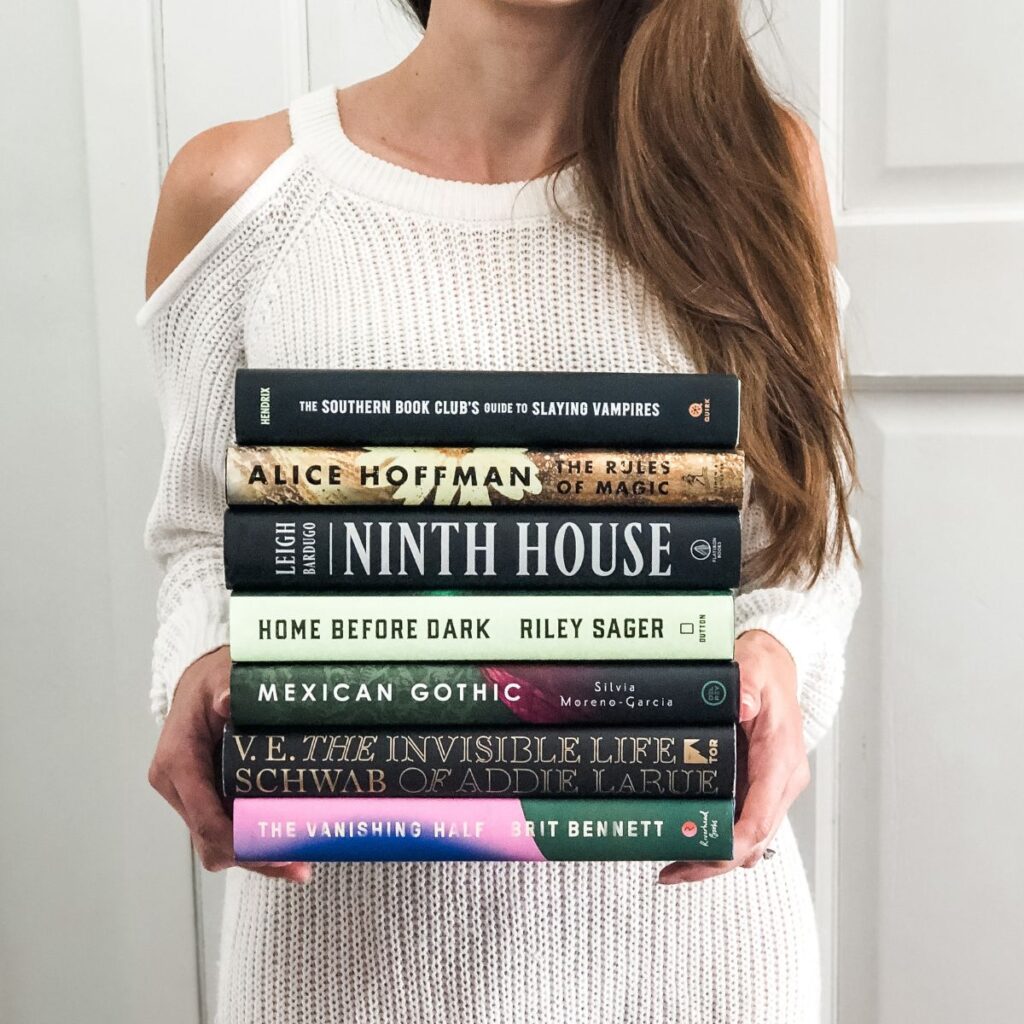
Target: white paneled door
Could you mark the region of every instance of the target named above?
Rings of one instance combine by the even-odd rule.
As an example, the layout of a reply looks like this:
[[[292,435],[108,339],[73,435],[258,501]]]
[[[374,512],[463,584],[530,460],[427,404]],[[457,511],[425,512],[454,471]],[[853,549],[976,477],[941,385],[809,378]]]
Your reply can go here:
[[[836,1004],[840,1021],[1019,1021],[1021,1013],[1014,977],[1024,946],[1024,888],[1011,855],[1024,841],[1013,771],[1024,699],[1010,641],[1020,635],[1024,554],[1014,512],[1024,500],[1021,470],[1024,432],[1024,321],[1019,297],[1024,274],[1024,101],[1024,8],[1010,0],[969,6],[942,0],[924,6],[901,0],[858,0],[845,5],[837,40],[840,212],[842,262],[857,297],[851,348],[864,485],[866,590],[840,738]]]
[[[1021,949],[1024,891],[1014,864],[1024,836],[1012,775],[1024,702],[1007,641],[1020,633],[1024,546],[1014,534],[1015,510],[1024,506],[1024,324],[1020,296],[1024,273],[1024,79],[1024,8],[1015,0],[968,5],[947,0],[775,0],[775,33],[763,31],[761,6],[750,4],[749,22],[771,76],[818,130],[831,179],[844,270],[855,295],[848,323],[853,408],[861,462],[865,596],[851,648],[847,693],[838,730],[817,754],[815,784],[797,812],[820,917],[826,979],[822,1020],[844,1024],[1016,1022],[1013,979]],[[149,495],[116,485],[120,438],[132,437],[132,452],[153,453],[159,444],[146,364],[132,323],[157,187],[169,154],[204,126],[281,108],[291,96],[330,81],[343,85],[388,68],[413,45],[416,33],[390,0],[79,0],[101,385],[111,399],[103,429],[109,442],[111,535],[139,536]],[[200,874],[192,891],[184,841],[181,872],[169,879],[197,909],[194,950],[159,950],[160,922],[147,919],[143,901],[133,911],[163,959],[196,958],[196,991],[175,1010],[175,1020],[211,1020],[220,881]],[[113,605],[118,628],[136,635],[151,628],[151,582],[141,550],[122,564]],[[123,671],[145,676],[144,657],[133,647]]]

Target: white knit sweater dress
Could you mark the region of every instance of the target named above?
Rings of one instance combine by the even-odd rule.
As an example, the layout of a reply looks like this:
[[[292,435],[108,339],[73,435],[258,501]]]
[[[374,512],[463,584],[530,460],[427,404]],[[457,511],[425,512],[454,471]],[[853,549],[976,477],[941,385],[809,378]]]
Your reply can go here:
[[[157,495],[147,524],[146,543],[163,568],[153,666],[152,710],[162,719],[182,671],[196,658],[229,641],[222,559],[223,463],[232,432],[233,373],[238,366],[676,372],[694,368],[640,282],[608,249],[589,212],[562,177],[554,210],[550,181],[488,185],[441,181],[390,164],[356,147],[342,132],[333,88],[300,98],[291,109],[293,144],[252,186],[165,282],[140,312],[154,355],[167,446]],[[818,975],[815,927],[807,882],[789,824],[785,824],[773,860],[695,885],[659,886],[653,863],[381,864],[316,865],[311,885],[302,887],[231,869],[225,907],[218,1020],[223,1024],[789,1024],[817,1021]],[[756,628],[775,634],[796,659],[807,743],[812,747],[829,728],[841,694],[845,643],[860,591],[855,567],[848,559],[809,589],[747,589],[737,600],[737,633]],[[746,552],[765,542],[765,525],[756,506],[742,516]]]

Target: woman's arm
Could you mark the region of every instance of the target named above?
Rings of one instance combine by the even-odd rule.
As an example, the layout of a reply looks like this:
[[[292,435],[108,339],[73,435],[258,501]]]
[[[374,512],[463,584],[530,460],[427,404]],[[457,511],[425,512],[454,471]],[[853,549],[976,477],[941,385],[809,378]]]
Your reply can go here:
[[[158,600],[159,627],[154,649],[152,708],[159,719],[165,717],[181,675],[192,661],[227,641],[226,600],[222,568],[223,458],[231,432],[233,373],[242,360],[241,319],[245,288],[245,266],[240,262],[212,274],[196,273],[171,296],[153,295],[273,158],[281,143],[273,117],[262,121],[223,125],[203,133],[187,144],[171,164],[162,189],[151,240],[147,272],[147,329],[155,370],[159,405],[165,436],[165,450],[157,493],[146,524],[145,544],[164,572]]]
[[[837,564],[826,566],[812,586],[799,579],[785,586],[742,588],[736,600],[736,655],[741,677],[741,728],[746,741],[745,769],[738,782],[738,816],[735,829],[734,860],[720,863],[676,863],[661,872],[661,882],[697,881],[740,867],[755,867],[791,806],[810,780],[807,753],[831,727],[843,689],[846,642],[860,597],[860,584],[855,556],[847,546]],[[827,254],[834,259],[836,244],[821,157],[809,128],[794,118],[793,136],[804,163]],[[744,562],[768,540],[770,533],[761,508],[755,503],[746,502],[742,515]]]
[[[158,597],[158,632],[154,643],[152,705],[163,726],[149,774],[151,784],[185,820],[203,865],[213,871],[234,864],[230,821],[225,814],[215,784],[214,754],[228,711],[230,656],[227,646],[227,592],[223,582],[222,529],[224,507],[223,470],[225,450],[232,434],[232,395],[234,372],[243,361],[242,322],[249,276],[241,235],[232,257],[198,265],[186,280],[170,282],[170,295],[157,290],[249,186],[289,143],[280,133],[280,118],[213,128],[187,145],[171,166],[163,188],[152,237],[147,274],[147,329],[153,355],[166,445],[157,494],[146,525],[146,545],[165,572]],[[301,881],[309,877],[308,865],[254,865],[264,874]]]

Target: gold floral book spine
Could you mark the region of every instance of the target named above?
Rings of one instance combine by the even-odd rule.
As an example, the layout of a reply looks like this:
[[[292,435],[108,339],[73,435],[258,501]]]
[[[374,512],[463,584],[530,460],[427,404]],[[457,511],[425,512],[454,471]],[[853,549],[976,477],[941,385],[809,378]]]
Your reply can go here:
[[[230,446],[226,460],[226,497],[230,505],[292,505],[579,506],[738,507],[742,504],[744,460],[742,451],[641,451],[502,448],[392,447],[335,448]]]

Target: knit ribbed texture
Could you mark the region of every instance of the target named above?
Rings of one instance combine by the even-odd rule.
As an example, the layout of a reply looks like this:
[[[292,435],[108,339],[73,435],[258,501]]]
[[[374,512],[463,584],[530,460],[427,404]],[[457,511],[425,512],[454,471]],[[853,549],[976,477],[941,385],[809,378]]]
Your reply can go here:
[[[168,448],[145,540],[165,571],[154,651],[152,704],[163,717],[184,667],[228,640],[221,543],[224,450],[232,438],[232,377],[237,366],[670,372],[691,372],[694,367],[639,278],[617,260],[573,188],[572,175],[511,186],[440,182],[379,160],[354,146],[339,126],[334,90],[321,90],[292,105],[293,147],[269,169],[155,294],[141,313],[154,353]],[[306,889],[232,870],[225,913],[220,1024],[464,1024],[662,1022],[685,1024],[806,1024],[817,1019],[817,968],[813,919],[802,865],[787,823],[780,834],[777,859],[692,887],[657,887],[654,864],[320,865]],[[812,746],[830,726],[841,693],[844,646],[860,589],[849,557],[805,592],[796,588],[747,589],[737,601],[737,632],[764,628],[788,647],[797,665],[806,739]],[[756,505],[742,514],[746,557],[766,541],[767,527]]]
[[[778,856],[755,869],[738,871],[692,886],[659,886],[651,864],[387,864],[315,865],[313,882],[304,889],[253,877],[234,868],[229,874],[221,955],[220,1024],[637,1024],[811,1024],[818,1021],[818,964],[813,912],[797,848],[787,823],[777,838]]]

